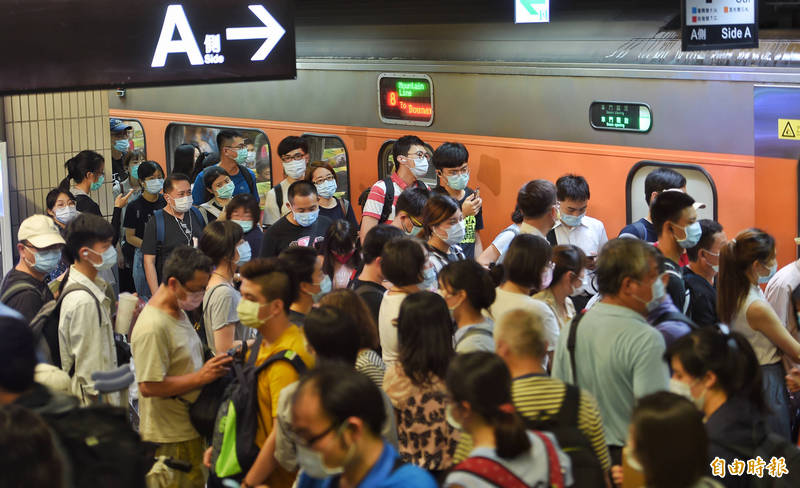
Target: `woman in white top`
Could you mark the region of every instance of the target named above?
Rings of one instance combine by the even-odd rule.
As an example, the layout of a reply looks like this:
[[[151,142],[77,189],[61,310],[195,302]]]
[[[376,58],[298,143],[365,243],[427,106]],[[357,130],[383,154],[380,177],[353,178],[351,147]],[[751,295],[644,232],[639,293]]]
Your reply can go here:
[[[531,297],[532,294],[537,292],[545,286],[544,280],[551,271],[551,260],[552,250],[546,239],[530,234],[520,234],[512,240],[503,263],[495,266],[491,271],[496,282],[503,282],[496,290],[496,299],[488,311],[495,322],[500,321],[505,313],[515,309],[524,309],[542,317],[548,348],[549,365],[559,336],[559,327],[554,315],[544,303]]]
[[[203,183],[206,189],[207,195],[211,194],[211,198],[199,207],[207,213],[207,220],[210,222],[217,219],[225,208],[227,204],[233,196],[235,185],[232,181],[229,174],[219,166],[212,166],[204,169]]]
[[[422,214],[424,236],[427,240],[430,261],[437,275],[444,266],[451,262],[466,259],[459,244],[465,237],[465,221],[458,203],[449,195],[435,194],[425,204]]]
[[[553,248],[553,271],[549,286],[545,289],[535,294],[534,298],[543,302],[548,306],[558,323],[561,332],[568,326],[575,315],[576,311],[571,298],[583,285],[583,277],[586,261],[585,253],[579,247],[572,245],[560,245]]]
[[[454,336],[455,349],[456,353],[464,353],[478,351],[494,352],[493,325],[491,318],[483,316],[482,312],[488,309],[494,302],[496,295],[494,284],[488,271],[473,260],[462,260],[447,265],[439,272],[439,292],[444,298],[457,326]]]
[[[481,265],[488,268],[491,263],[495,263],[507,250],[514,237],[520,233],[519,229],[519,225],[523,222],[523,218],[521,210],[517,206],[511,216],[512,224],[500,232],[491,243],[476,260]]]
[[[720,268],[718,280],[718,314],[721,321],[747,338],[755,352],[762,370],[766,400],[773,413],[766,418],[772,430],[788,439],[790,435],[789,400],[784,380],[785,371],[780,359],[782,354],[795,363],[800,362],[800,344],[789,333],[767,301],[758,285],[765,283],[775,274],[777,267],[774,237],[758,229],[747,229],[723,246],[720,255]]]
[[[199,249],[213,261],[215,268],[209,280],[203,300],[203,319],[207,345],[212,354],[222,354],[248,338],[246,328],[240,323],[237,311],[241,296],[233,285],[233,277],[237,268],[250,260],[251,252],[248,244],[243,238],[243,231],[240,225],[232,221],[219,221],[210,222],[199,241]]]
[[[512,403],[511,386],[511,375],[503,360],[493,353],[485,352],[475,352],[456,356],[451,363],[446,376],[446,385],[451,401],[446,408],[446,418],[453,427],[470,434],[475,446],[467,459],[453,468],[442,485],[446,488],[493,488],[524,485],[529,487],[540,486],[573,486],[573,480],[569,458],[559,447],[553,435],[549,433],[528,431]],[[511,484],[507,481],[515,479],[516,483]]]

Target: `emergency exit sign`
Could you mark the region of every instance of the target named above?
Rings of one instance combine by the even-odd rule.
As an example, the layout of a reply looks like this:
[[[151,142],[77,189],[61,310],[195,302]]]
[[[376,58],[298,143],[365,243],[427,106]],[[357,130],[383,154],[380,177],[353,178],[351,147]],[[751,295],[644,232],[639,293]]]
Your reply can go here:
[[[515,23],[548,23],[550,19],[549,14],[549,0],[515,0]]]
[[[758,23],[757,6],[758,0],[682,0],[682,51],[753,48],[758,48]]]

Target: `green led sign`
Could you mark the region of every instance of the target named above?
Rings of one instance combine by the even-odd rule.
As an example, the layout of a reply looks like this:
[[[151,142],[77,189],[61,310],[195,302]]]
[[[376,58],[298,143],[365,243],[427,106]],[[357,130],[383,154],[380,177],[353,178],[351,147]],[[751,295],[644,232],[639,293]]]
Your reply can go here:
[[[602,102],[596,101],[591,104],[589,112],[590,116],[590,123],[593,128],[599,130],[626,131],[644,133],[649,132],[652,126],[652,112],[648,105],[641,103],[619,102]]]
[[[379,114],[382,122],[390,124],[431,126],[433,120],[434,111],[433,98],[433,85],[429,76],[422,74],[384,73],[378,77],[378,96]]]

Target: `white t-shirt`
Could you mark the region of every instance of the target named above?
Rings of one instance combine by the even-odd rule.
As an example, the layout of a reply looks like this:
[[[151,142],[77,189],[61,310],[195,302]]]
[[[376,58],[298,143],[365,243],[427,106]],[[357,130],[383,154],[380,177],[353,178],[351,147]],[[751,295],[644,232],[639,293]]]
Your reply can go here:
[[[514,237],[519,234],[519,225],[513,224],[499,233],[495,238],[492,243],[499,253],[501,255],[505,254],[510,244]],[[514,230],[511,229],[516,229],[516,233]]]
[[[378,323],[380,344],[382,349],[382,358],[387,367],[397,361],[399,350],[397,328],[394,322],[399,315],[400,307],[407,294],[400,292],[386,292],[380,306]]]
[[[554,315],[546,304],[529,296],[523,294],[506,291],[498,287],[496,290],[496,299],[489,309],[491,315],[496,325],[507,312],[517,309],[527,310],[543,318],[544,324],[545,337],[548,342],[548,351],[554,350],[559,336],[559,326]]]

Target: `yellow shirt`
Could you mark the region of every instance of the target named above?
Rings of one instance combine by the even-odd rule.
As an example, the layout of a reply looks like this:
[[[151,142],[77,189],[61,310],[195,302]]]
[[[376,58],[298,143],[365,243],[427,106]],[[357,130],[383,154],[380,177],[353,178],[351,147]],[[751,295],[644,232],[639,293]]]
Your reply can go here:
[[[256,444],[261,447],[273,429],[273,419],[277,418],[279,395],[283,388],[299,380],[299,375],[292,365],[285,361],[277,361],[260,374],[258,381],[259,420],[256,436]],[[306,351],[304,333],[296,326],[291,324],[273,344],[262,343],[259,349],[256,364],[260,364],[274,354],[283,350],[291,350],[297,353],[310,370],[314,364],[314,358]],[[272,488],[290,488],[294,481],[295,475],[277,466],[265,483]]]

